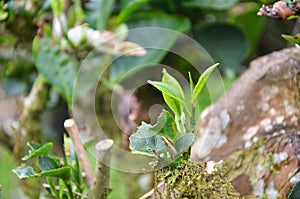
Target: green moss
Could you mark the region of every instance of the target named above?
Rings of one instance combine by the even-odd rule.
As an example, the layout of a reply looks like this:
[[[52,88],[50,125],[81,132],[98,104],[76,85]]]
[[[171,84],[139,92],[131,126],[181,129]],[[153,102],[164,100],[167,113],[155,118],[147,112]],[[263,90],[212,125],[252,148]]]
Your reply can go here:
[[[214,171],[210,174],[205,171],[206,163],[201,163],[189,161],[183,161],[177,166],[169,166],[157,171],[156,170],[156,174],[158,181],[164,181],[165,185],[164,187],[164,191],[160,190],[156,190],[157,195],[161,198],[226,198],[240,198],[239,194],[236,192],[228,179],[224,174],[226,170],[222,162],[217,163],[214,167]]]

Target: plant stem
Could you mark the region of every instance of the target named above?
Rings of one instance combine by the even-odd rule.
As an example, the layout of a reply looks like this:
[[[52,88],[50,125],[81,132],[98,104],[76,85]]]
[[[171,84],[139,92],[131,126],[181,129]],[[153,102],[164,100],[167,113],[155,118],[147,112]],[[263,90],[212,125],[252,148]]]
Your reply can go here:
[[[90,191],[92,189],[94,182],[94,177],[92,171],[91,166],[88,159],[83,145],[81,141],[77,127],[73,119],[68,119],[64,121],[64,126],[66,129],[74,144],[75,150],[77,154],[80,165],[86,177],[85,176],[85,180]]]
[[[93,198],[96,199],[104,199],[108,198],[109,190],[110,175],[110,171],[111,153],[113,144],[113,140],[107,139],[103,140],[102,140],[96,144],[96,156],[97,160],[96,165],[96,179],[94,188],[93,193]]]

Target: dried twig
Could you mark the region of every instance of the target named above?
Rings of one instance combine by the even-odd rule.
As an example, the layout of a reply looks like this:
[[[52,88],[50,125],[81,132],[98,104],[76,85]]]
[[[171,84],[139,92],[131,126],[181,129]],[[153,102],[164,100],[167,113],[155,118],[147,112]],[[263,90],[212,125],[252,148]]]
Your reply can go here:
[[[96,179],[94,188],[93,193],[93,198],[98,199],[105,199],[108,197],[109,191],[110,171],[111,152],[113,144],[113,140],[107,139],[103,140],[102,140],[96,144],[96,155],[97,159],[96,166]]]
[[[79,162],[84,173],[86,177],[85,178],[86,182],[88,186],[89,190],[92,190],[94,181],[94,177],[92,171],[91,166],[88,159],[83,145],[81,141],[77,127],[73,119],[68,119],[64,121],[64,126],[66,129],[74,144],[75,150],[77,154]]]

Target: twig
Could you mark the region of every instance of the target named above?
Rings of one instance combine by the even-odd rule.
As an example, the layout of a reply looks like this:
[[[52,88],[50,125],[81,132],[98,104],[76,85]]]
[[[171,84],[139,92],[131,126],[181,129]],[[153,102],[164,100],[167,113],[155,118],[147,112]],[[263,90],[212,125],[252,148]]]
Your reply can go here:
[[[85,176],[85,180],[90,191],[92,189],[94,181],[94,177],[92,171],[91,166],[85,152],[85,150],[80,138],[78,129],[73,119],[68,119],[64,121],[64,126],[66,129],[74,144],[76,153],[77,153],[78,159],[82,169],[86,177]]]
[[[113,144],[113,140],[107,139],[103,140],[102,140],[96,144],[96,156],[97,160],[96,165],[96,179],[94,188],[93,193],[93,198],[98,199],[105,199],[108,197],[109,191],[110,172],[111,152]]]
[[[141,197],[138,199],[146,199],[154,195],[154,191],[156,190],[152,189],[150,191],[145,194]],[[161,182],[157,185],[157,189],[161,188],[164,184],[163,180],[162,182]]]

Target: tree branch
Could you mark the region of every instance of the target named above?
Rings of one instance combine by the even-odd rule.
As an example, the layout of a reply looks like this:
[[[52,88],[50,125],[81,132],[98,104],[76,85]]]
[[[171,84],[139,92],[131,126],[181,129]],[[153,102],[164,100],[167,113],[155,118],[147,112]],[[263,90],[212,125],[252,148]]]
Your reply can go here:
[[[102,140],[96,144],[96,155],[97,159],[96,168],[96,177],[95,186],[93,192],[93,198],[98,199],[106,199],[108,196],[109,192],[110,172],[111,152],[113,144],[113,140],[107,139],[103,140]]]
[[[74,144],[75,150],[76,151],[79,162],[82,169],[82,172],[86,175],[85,180],[90,191],[92,189],[94,182],[94,178],[90,164],[83,145],[80,138],[78,129],[73,119],[68,119],[64,121],[64,126],[72,140]]]

